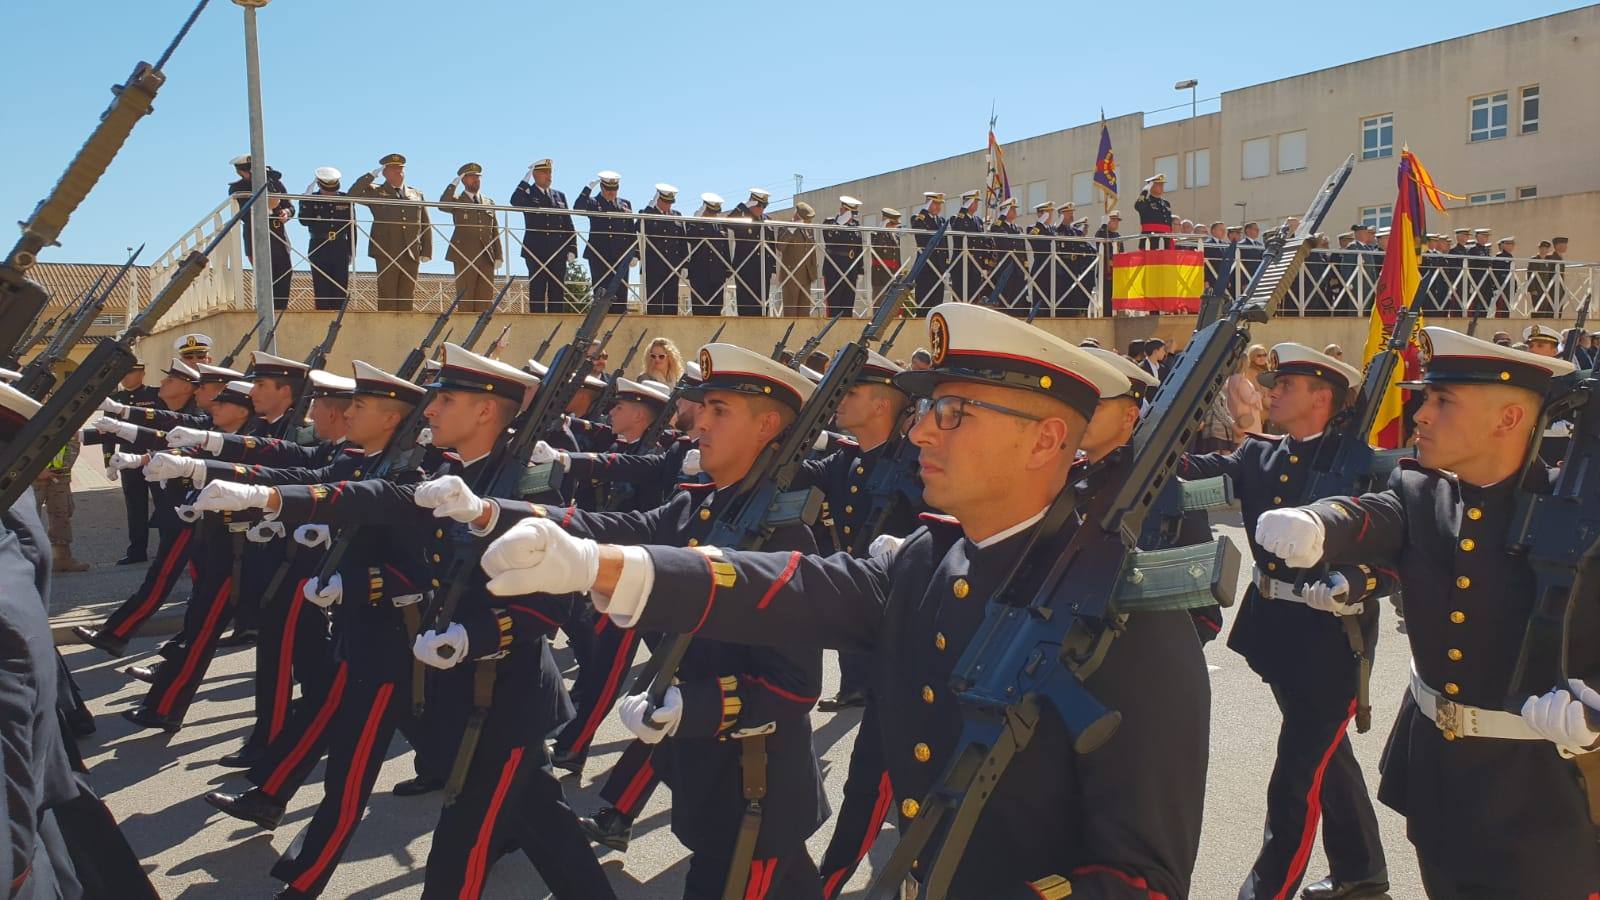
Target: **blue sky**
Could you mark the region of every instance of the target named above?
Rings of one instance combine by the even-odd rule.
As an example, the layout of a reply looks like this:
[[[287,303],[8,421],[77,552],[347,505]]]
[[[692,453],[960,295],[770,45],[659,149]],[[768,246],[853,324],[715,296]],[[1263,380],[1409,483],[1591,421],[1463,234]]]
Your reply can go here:
[[[734,197],[754,185],[787,199],[800,172],[807,189],[980,148],[992,102],[1003,142],[1137,110],[1156,123],[1188,114],[1188,93],[1171,89],[1176,80],[1198,78],[1202,112],[1215,110],[1222,91],[1541,16],[1574,6],[1536,1],[1382,5],[1253,3],[1123,4],[1032,3],[696,2],[533,3],[510,0],[275,0],[260,13],[267,156],[293,191],[303,189],[316,165],[337,165],[350,181],[390,151],[409,156],[409,181],[434,198],[465,161],[485,165],[485,193],[504,203],[531,160],[553,156],[557,186],[572,196],[601,168],[624,174],[623,195],[645,202],[655,181],[671,181],[691,198],[706,190]],[[171,63],[153,115],[143,120],[46,261],[113,261],[142,241],[151,260],[220,200],[233,173],[227,161],[248,148],[241,10],[228,0],[213,0]],[[155,59],[190,8],[193,0],[7,0],[3,16],[11,39],[0,61],[7,137],[0,144],[0,217],[20,220],[51,187],[137,59]]]

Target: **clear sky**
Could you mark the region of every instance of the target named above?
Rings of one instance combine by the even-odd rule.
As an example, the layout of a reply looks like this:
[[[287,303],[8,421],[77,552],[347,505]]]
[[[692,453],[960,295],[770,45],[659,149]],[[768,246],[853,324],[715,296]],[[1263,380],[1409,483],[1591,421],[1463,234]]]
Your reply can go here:
[[[434,199],[465,161],[486,166],[484,193],[504,203],[529,163],[547,155],[555,160],[555,181],[571,197],[601,168],[624,175],[622,194],[641,206],[658,180],[678,185],[686,214],[705,190],[736,200],[755,185],[787,199],[800,172],[807,189],[981,148],[992,103],[1003,142],[1142,109],[1153,123],[1188,115],[1188,92],[1173,91],[1173,82],[1197,77],[1202,112],[1217,110],[1220,92],[1570,9],[1571,1],[1351,4],[1339,2],[1042,3],[916,2],[519,2],[512,0],[275,0],[259,14],[268,159],[292,190],[303,190],[316,166],[337,165],[349,183],[391,151],[408,156],[408,181]],[[213,0],[171,63],[155,104],[45,261],[119,261],[125,247],[147,241],[149,262],[221,200],[233,173],[228,160],[248,150],[242,11],[229,0]],[[157,57],[194,0],[6,0],[0,12],[8,37],[0,68],[6,90],[0,100],[0,218],[24,218],[62,172],[135,62]]]

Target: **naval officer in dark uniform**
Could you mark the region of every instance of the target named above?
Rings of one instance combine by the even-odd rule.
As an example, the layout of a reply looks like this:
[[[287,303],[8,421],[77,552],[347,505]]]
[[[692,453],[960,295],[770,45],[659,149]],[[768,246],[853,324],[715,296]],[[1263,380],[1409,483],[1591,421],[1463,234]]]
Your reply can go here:
[[[300,220],[309,232],[308,258],[310,262],[315,308],[321,310],[336,310],[343,304],[348,294],[348,282],[355,241],[355,224],[351,204],[345,199],[347,195],[339,189],[342,175],[338,169],[331,167],[318,167],[314,174],[315,199],[301,201]]]
[[[1173,229],[1173,216],[1169,202],[1164,198],[1165,174],[1157,174],[1144,180],[1144,188],[1135,202],[1135,209],[1140,219],[1141,249],[1169,249],[1172,245],[1170,235]]]
[[[1592,754],[1597,736],[1584,717],[1600,710],[1600,699],[1588,685],[1600,671],[1600,625],[1591,604],[1580,604],[1570,625],[1567,672],[1585,681],[1559,685],[1524,704],[1508,695],[1535,597],[1535,576],[1526,555],[1505,542],[1523,493],[1549,493],[1551,472],[1538,464],[1525,470],[1528,443],[1552,377],[1571,373],[1571,363],[1499,346],[1442,328],[1423,329],[1425,400],[1415,415],[1418,459],[1403,461],[1385,490],[1262,514],[1255,533],[1262,547],[1293,566],[1351,562],[1397,568],[1405,598],[1407,635],[1413,660],[1411,681],[1384,754],[1379,800],[1407,817],[1407,835],[1417,850],[1424,890],[1434,899],[1491,898],[1503,900],[1586,900],[1600,890],[1600,850],[1576,759]]]
[[[1128,392],[1128,379],[1077,348],[1022,321],[972,304],[949,303],[929,316],[934,368],[899,374],[896,384],[920,398],[910,437],[919,447],[926,501],[958,518],[934,517],[883,558],[744,552],[723,548],[623,548],[548,541],[544,529],[519,524],[491,546],[484,559],[497,585],[510,590],[592,590],[597,605],[623,625],[786,647],[827,646],[875,652],[872,685],[892,803],[903,827],[914,824],[929,790],[956,753],[963,717],[948,680],[985,615],[986,600],[1017,561],[1048,506],[1069,483],[1078,442],[1099,398]],[[1203,658],[1187,613],[1159,612],[1133,617],[1085,687],[1123,717],[1108,744],[1087,755],[1074,755],[1069,734],[1054,713],[1043,716],[1031,743],[1014,757],[967,841],[954,873],[952,898],[1187,897],[1198,846],[1206,767],[1210,694]],[[1038,549],[1053,554],[1075,529],[1070,523]],[[912,872],[927,872],[934,855],[928,852]]]
[[[915,283],[915,297],[916,309],[924,314],[944,301],[944,286],[943,279],[950,263],[950,252],[944,245],[936,248],[928,255],[927,263],[918,274]],[[925,204],[912,216],[910,224],[919,254],[925,249],[932,236],[945,221],[942,212],[945,199],[944,192],[924,192]]]
[[[564,308],[566,270],[567,262],[576,255],[575,227],[570,215],[524,211],[525,230],[520,251],[529,271],[529,312],[558,312]],[[567,210],[568,206],[565,194],[551,186],[553,161],[545,157],[533,163],[524,178],[517,186],[510,200],[511,205],[531,210]]]

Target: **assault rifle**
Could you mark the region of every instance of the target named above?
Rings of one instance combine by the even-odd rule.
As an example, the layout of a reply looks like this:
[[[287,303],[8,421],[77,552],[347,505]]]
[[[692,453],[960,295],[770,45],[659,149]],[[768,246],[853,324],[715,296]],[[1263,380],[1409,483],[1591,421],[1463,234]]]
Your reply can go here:
[[[72,303],[65,306],[53,316],[41,324],[38,328],[30,330],[25,336],[18,341],[14,354],[4,361],[5,366],[13,369],[20,368],[19,359],[54,330],[57,325],[88,303],[96,296],[107,275],[103,270],[93,284]]]
[[[1227,287],[1231,284],[1239,246],[1239,242],[1229,242],[1212,283],[1211,289],[1203,293],[1195,327],[1196,331],[1203,329],[1219,319],[1228,305]]]
[[[37,400],[43,400],[56,383],[56,376],[52,368],[57,361],[68,357],[72,348],[87,332],[143,248],[142,244],[137,250],[133,251],[107,287],[83,303],[56,333],[47,347],[28,363],[14,387]]]
[[[492,359],[498,359],[498,354],[503,351],[506,345],[506,339],[512,327],[512,323],[507,323],[503,328],[501,332],[485,351],[485,356]]]
[[[499,290],[486,309],[481,312],[464,338],[459,344],[463,349],[472,350],[493,316],[500,306],[515,279],[508,278],[506,284]]]
[[[0,509],[9,509],[44,467],[97,410],[100,402],[109,396],[138,359],[131,348],[136,340],[149,336],[154,324],[166,314],[208,263],[208,257],[265,191],[266,186],[259,187],[203,249],[189,251],[168,282],[117,337],[100,342],[8,443],[0,447]]]
[[[552,331],[543,341],[534,352],[531,358],[539,360],[548,349],[551,343],[562,327],[562,323],[558,321]]]
[[[342,327],[342,321],[351,302],[351,295],[347,291],[345,298],[329,324],[322,341],[311,349],[303,363],[311,370],[323,369],[340,331]],[[310,381],[308,377],[302,385],[294,404],[285,416],[288,430],[285,436],[294,439],[296,429],[300,429],[304,422],[312,399],[312,391]],[[270,339],[264,342],[267,346],[271,346]]]
[[[795,326],[795,322],[791,321],[787,326],[784,333],[775,345],[770,358],[775,361],[781,361],[782,354],[791,336]]]
[[[889,334],[888,338],[883,341],[877,349],[878,353],[883,356],[887,356],[889,351],[893,346],[897,340],[901,332],[912,317],[908,313],[898,322],[894,331]]]
[[[219,364],[220,368],[230,368],[237,357],[244,349],[259,329],[261,319],[256,318],[248,331],[240,338],[238,342]],[[275,335],[278,325],[284,317],[276,316],[274,322],[273,329],[269,331],[267,339],[263,343],[267,346],[271,346],[271,339]]]
[[[619,386],[618,380],[622,377],[634,358],[640,345],[646,336],[646,331],[642,328],[636,339],[624,356],[621,362],[612,372],[606,380],[606,385],[590,408],[590,418],[594,418],[605,413],[615,401]]]
[[[436,319],[425,336],[407,356],[393,374],[409,381],[413,381],[427,359],[430,347],[444,329],[450,317],[456,310],[465,292],[464,287]]]
[[[848,313],[841,311],[828,320],[820,330],[802,344],[799,350],[791,358],[789,365],[790,369],[796,369],[805,364],[810,355],[814,352],[827,334],[837,322]],[[877,330],[873,330],[875,336]],[[880,317],[875,316],[874,320]]]
[[[28,271],[36,264],[39,251],[57,244],[68,220],[105,172],[140,118],[152,111],[154,98],[165,81],[163,68],[209,1],[200,0],[155,64],[139,62],[124,84],[113,87],[114,99],[83,146],[79,150],[56,185],[21,225],[22,235],[0,266],[0,356],[11,358],[24,331],[38,320],[48,302],[48,295],[42,286],[28,277]]]
[[[951,676],[964,715],[963,731],[950,762],[867,896],[875,900],[896,897],[914,862],[933,845],[933,863],[922,870],[920,900],[943,900],[992,791],[1014,756],[1026,749],[1047,706],[1056,712],[1081,754],[1096,750],[1117,731],[1121,715],[1104,707],[1083,685],[1104,658],[1126,614],[1115,599],[1153,501],[1171,477],[1191,437],[1199,429],[1214,397],[1249,345],[1251,324],[1265,322],[1289,289],[1310,250],[1309,241],[1354,168],[1353,155],[1324,182],[1293,235],[1274,234],[1248,288],[1221,319],[1195,334],[1172,375],[1153,395],[1151,408],[1135,431],[1124,462],[1106,476],[1105,488],[1095,493],[1065,549],[1055,546],[1054,536],[1078,515],[1074,485],[1067,485],[1029,535],[1023,553],[986,605],[985,617]]]
[[[1578,309],[1573,326],[1565,332],[1560,354],[1560,358],[1569,362],[1575,361],[1575,356],[1579,338],[1582,334],[1590,308],[1590,304],[1593,299],[1592,294],[1586,297]]]

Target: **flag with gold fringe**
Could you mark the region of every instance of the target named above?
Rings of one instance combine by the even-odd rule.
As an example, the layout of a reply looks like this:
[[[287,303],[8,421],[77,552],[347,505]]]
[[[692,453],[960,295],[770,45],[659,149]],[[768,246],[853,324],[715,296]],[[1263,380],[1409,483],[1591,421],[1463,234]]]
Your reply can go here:
[[[1103,194],[1104,204],[1104,211],[1108,213],[1115,208],[1118,196],[1118,188],[1115,159],[1108,127],[1102,109],[1101,114],[1101,128],[1098,151],[1096,156],[1093,183]]]
[[[992,224],[1001,203],[1012,196],[1011,189],[1005,167],[1003,151],[999,144],[994,130],[997,118],[992,115],[989,122],[988,141],[986,156],[985,213],[985,221]]]

